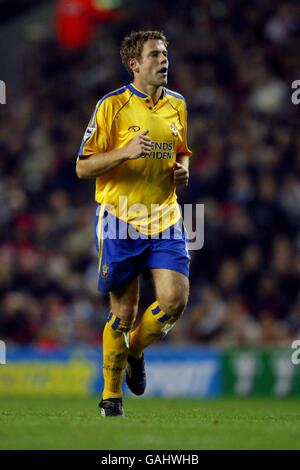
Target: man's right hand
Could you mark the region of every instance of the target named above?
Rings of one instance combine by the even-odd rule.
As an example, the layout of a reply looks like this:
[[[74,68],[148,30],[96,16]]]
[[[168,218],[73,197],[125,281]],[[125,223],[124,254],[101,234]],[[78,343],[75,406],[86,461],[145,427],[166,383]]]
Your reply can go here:
[[[136,137],[132,139],[130,143],[125,147],[116,149],[106,152],[92,155],[87,158],[77,158],[76,168],[76,172],[79,178],[87,179],[92,178],[96,178],[106,173],[126,160],[137,159],[145,155],[145,156],[150,155],[152,149],[151,146],[151,140],[147,135],[150,130],[145,130]]]
[[[147,136],[149,130],[144,130],[146,131],[141,132],[137,137],[133,138],[129,144],[124,148],[128,157],[128,159],[135,159],[139,158],[144,155],[150,155],[152,149],[151,144],[151,140],[149,136]]]

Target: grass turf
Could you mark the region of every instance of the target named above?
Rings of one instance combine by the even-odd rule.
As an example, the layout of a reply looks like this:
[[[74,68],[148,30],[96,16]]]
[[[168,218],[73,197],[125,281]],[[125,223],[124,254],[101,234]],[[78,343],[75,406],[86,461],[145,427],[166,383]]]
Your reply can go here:
[[[146,398],[124,399],[126,418],[103,418],[98,415],[97,399],[85,398],[80,399],[70,398],[0,398],[0,449],[103,449],[107,450],[124,449],[164,450],[241,449],[300,449],[299,435],[300,423],[300,400],[293,399],[250,398],[245,399],[227,398],[212,400],[182,399],[150,399]]]

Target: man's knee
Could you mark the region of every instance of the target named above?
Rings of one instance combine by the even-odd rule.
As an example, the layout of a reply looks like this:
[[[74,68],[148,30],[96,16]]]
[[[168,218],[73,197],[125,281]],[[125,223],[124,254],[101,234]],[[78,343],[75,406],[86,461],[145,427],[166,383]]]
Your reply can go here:
[[[118,291],[110,293],[110,300],[111,312],[118,317],[123,321],[134,323],[135,318],[137,314],[138,304],[139,298],[139,294],[137,281],[134,281],[128,288]]]
[[[183,313],[187,304],[188,297],[188,293],[185,289],[179,290],[173,290],[173,289],[168,292],[162,294],[158,300],[160,308],[166,313],[170,315],[175,319],[178,319]]]
[[[137,313],[138,303],[138,299],[134,296],[130,296],[125,299],[120,299],[112,295],[110,305],[111,303],[111,309],[112,313],[118,317],[123,321],[130,322],[134,322]]]
[[[126,304],[117,304],[112,302],[111,305],[111,309],[112,313],[121,319],[121,320],[133,324],[137,313],[137,305],[131,304],[130,305]]]

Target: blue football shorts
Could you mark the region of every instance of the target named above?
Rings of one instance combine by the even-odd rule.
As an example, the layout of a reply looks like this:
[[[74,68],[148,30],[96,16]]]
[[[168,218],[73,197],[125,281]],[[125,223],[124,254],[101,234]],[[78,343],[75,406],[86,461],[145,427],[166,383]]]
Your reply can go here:
[[[167,230],[155,236],[155,238],[144,235],[137,231],[129,224],[117,218],[108,212],[100,210],[101,206],[97,206],[95,221],[95,238],[96,248],[99,255],[98,270],[98,290],[104,293],[117,290],[125,286],[142,273],[146,278],[149,273],[149,269],[156,268],[173,270],[179,272],[188,277],[190,258],[187,247],[186,232],[182,220],[177,222]]]

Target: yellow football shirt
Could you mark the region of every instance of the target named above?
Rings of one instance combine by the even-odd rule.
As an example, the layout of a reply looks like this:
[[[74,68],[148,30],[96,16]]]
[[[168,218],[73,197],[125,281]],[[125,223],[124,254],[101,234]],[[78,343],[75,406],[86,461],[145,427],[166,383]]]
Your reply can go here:
[[[137,89],[132,83],[106,95],[98,102],[85,134],[80,148],[79,155],[88,156],[124,147],[137,135],[148,128],[152,144],[152,150],[150,155],[136,159],[127,160],[103,175],[96,178],[96,201],[117,217],[132,225],[143,234],[150,235],[163,231],[179,220],[180,212],[177,201],[176,190],[173,180],[173,167],[178,155],[192,156],[187,144],[187,112],[185,100],[181,95],[164,87],[160,100],[154,105],[151,97]]]

